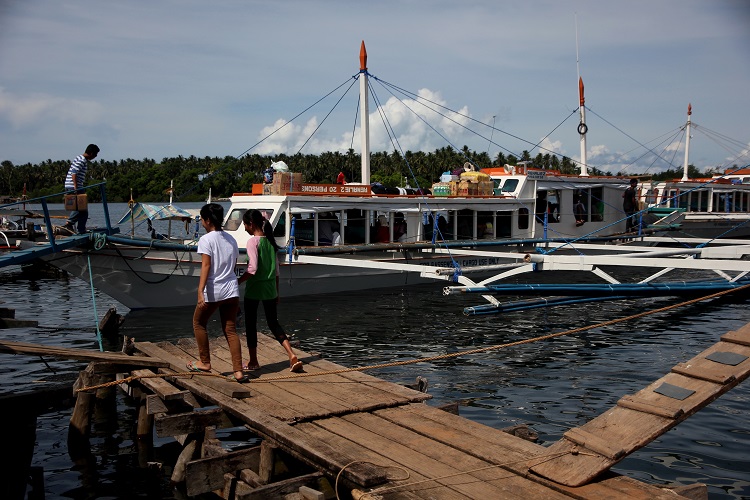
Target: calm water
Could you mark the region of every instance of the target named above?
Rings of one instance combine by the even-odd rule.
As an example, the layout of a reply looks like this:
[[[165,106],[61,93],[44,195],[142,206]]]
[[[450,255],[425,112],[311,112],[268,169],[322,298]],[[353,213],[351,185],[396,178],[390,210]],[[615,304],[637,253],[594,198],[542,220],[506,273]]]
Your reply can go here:
[[[610,408],[624,394],[632,394],[717,341],[720,335],[750,322],[750,311],[742,300],[726,299],[697,305],[567,337],[461,358],[392,368],[371,373],[392,382],[412,383],[417,375],[427,377],[433,405],[460,400],[462,416],[498,428],[525,422],[535,429],[546,446],[559,439],[568,428],[580,425]],[[463,317],[462,307],[482,303],[477,297],[443,297],[439,286],[281,300],[280,316],[288,331],[300,340],[304,350],[324,353],[327,359],[349,367],[435,355],[514,341],[629,315],[671,303],[655,299],[513,313],[502,316]],[[66,436],[71,410],[55,411],[39,416],[36,445],[32,466],[43,467],[46,498],[180,498],[168,485],[170,471],[139,467],[147,461],[172,463],[178,448],[169,440],[156,439],[152,457],[143,458],[133,440],[135,409],[131,400],[118,392],[116,408],[108,409],[118,417],[95,421],[92,431],[92,455],[73,461],[67,451]],[[710,498],[750,498],[750,387],[745,382],[618,465],[615,471],[649,483],[708,483]],[[95,316],[89,284],[77,279],[27,278],[16,268],[5,268],[0,274],[5,305],[16,309],[18,318],[39,319],[40,328],[0,330],[0,338],[54,345],[96,348]],[[132,312],[105,296],[94,293],[99,318],[112,305],[127,317],[121,333],[143,340],[170,340],[191,336],[191,308]],[[0,381],[4,388],[27,387],[55,372],[72,372],[84,366],[77,362],[48,360],[49,369],[37,357],[4,355],[0,355]],[[230,430],[221,435],[230,444],[243,444],[246,435]],[[125,206],[112,207],[112,218],[120,218]],[[110,349],[120,349],[117,341],[105,343]],[[218,324],[212,323],[213,334],[220,335]]]

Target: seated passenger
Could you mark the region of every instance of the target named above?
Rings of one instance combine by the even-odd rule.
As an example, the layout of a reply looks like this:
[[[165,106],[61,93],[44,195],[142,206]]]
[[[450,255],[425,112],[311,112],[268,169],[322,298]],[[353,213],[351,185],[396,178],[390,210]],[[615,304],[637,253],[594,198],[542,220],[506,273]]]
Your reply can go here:
[[[390,232],[387,219],[384,215],[379,215],[375,227],[376,227],[375,236],[376,236],[375,240],[379,243],[385,243],[390,242]]]
[[[328,212],[318,214],[319,221],[318,222],[318,241],[320,246],[328,246],[332,245],[339,230],[339,224],[335,214]]]
[[[407,237],[406,235],[407,231],[407,224],[403,215],[401,212],[397,212],[395,217],[394,224],[394,241],[402,242],[406,241]]]

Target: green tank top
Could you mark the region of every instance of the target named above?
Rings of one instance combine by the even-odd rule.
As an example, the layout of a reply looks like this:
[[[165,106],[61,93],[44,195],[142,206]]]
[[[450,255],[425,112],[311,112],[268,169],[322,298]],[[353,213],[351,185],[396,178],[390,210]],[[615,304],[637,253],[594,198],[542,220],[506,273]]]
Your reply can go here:
[[[266,237],[260,237],[257,249],[258,253],[258,264],[256,272],[246,281],[244,297],[259,300],[268,300],[276,298],[278,294],[276,287],[276,251]]]

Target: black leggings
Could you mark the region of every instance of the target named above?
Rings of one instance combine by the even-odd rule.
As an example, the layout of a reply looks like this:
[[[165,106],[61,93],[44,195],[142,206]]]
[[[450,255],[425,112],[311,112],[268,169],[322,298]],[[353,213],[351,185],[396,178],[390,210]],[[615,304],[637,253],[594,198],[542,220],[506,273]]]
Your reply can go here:
[[[257,348],[257,314],[258,306],[261,301],[257,299],[244,298],[244,304],[246,319],[246,332],[248,348]],[[277,315],[277,305],[276,298],[262,301],[267,324],[277,341],[282,345],[288,338],[278,320]]]

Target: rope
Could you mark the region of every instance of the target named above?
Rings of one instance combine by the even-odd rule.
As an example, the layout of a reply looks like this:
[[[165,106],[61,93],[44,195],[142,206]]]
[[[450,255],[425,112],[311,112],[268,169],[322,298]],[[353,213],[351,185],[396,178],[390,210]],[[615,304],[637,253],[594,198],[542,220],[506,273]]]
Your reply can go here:
[[[415,359],[392,362],[366,366],[323,371],[311,373],[307,372],[263,378],[251,379],[248,383],[264,383],[300,379],[298,378],[332,375],[354,372],[359,372],[440,360],[453,358],[487,352],[541,341],[582,332],[632,320],[686,306],[750,288],[750,284],[739,287],[722,291],[702,297],[620,318],[598,323],[591,325],[527,339],[459,352]],[[202,376],[214,376],[226,378],[222,375],[213,373],[191,372],[182,372],[171,374],[155,374],[143,376],[131,376],[124,379],[78,389],[74,392],[79,392],[97,389],[125,383],[143,378],[190,377],[197,375]]]
[[[100,352],[104,352],[102,338],[98,323],[99,322],[96,304],[95,293],[95,287],[94,289],[92,270],[90,260],[90,254],[87,253],[87,258],[89,275],[92,300],[93,304],[94,316],[97,338],[98,343]]]

